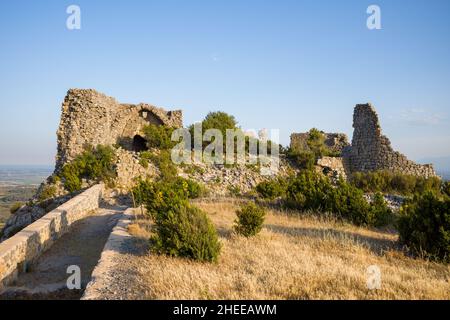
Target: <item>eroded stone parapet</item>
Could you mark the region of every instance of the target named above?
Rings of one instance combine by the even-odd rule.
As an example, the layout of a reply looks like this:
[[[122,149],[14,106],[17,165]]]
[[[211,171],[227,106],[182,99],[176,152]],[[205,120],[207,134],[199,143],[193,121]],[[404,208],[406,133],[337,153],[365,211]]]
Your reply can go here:
[[[86,216],[89,212],[98,208],[100,199],[104,189],[104,185],[100,184],[94,186],[73,198],[28,226],[10,238],[0,243],[0,292],[4,286],[6,286],[11,283],[20,272],[26,269],[27,264],[33,261],[37,258],[45,251],[59,238],[68,231],[70,226],[75,222]]]
[[[345,134],[341,133],[323,133],[325,139],[324,144],[328,147],[330,151],[337,153],[341,153],[343,149],[349,145],[348,138]],[[290,139],[290,145],[291,149],[300,151],[301,150],[309,150],[307,142],[309,138],[309,133],[308,132],[304,133],[295,133],[291,134]]]

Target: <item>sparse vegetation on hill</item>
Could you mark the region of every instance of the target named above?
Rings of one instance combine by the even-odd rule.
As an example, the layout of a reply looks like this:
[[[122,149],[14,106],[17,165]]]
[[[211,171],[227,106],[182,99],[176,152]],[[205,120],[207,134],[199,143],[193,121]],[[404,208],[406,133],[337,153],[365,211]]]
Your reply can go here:
[[[341,179],[338,181],[336,186],[332,184],[329,178],[313,171],[309,170],[301,171],[297,176],[283,180],[279,179],[259,184],[256,189],[261,196],[265,198],[272,199],[277,196],[281,196],[284,204],[290,208],[304,211],[311,210],[317,212],[325,212],[334,214],[340,218],[346,219],[358,225],[381,226],[386,224],[390,219],[391,212],[381,195],[377,197],[372,203],[368,203],[361,190]]]
[[[372,192],[395,193],[403,195],[423,194],[428,191],[438,194],[441,192],[441,180],[437,177],[424,178],[412,175],[407,175],[400,173],[395,173],[385,170],[381,171],[377,171],[364,173],[360,172],[354,173],[351,177],[351,183],[358,188],[366,192]]]
[[[98,145],[97,147],[87,147],[85,151],[63,167],[59,176],[62,178],[65,189],[70,192],[74,192],[80,190],[82,186],[82,179],[101,181],[111,183],[116,174],[114,169],[115,161],[115,157],[114,150],[109,146]]]

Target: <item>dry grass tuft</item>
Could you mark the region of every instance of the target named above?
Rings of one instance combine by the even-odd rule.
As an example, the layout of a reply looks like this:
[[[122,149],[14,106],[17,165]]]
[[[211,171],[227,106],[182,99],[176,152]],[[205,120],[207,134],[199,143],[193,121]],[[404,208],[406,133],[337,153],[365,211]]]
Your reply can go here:
[[[143,298],[154,299],[450,299],[450,266],[407,257],[401,252],[396,243],[397,234],[357,227],[336,221],[330,218],[322,219],[312,215],[300,216],[272,210],[268,212],[263,230],[258,236],[249,239],[235,235],[232,231],[237,203],[223,201],[221,202],[202,202],[196,204],[207,212],[218,230],[223,247],[218,264],[205,264],[182,259],[154,255],[149,253],[142,256],[127,256],[127,260],[138,273],[140,287],[144,286],[146,294]],[[367,268],[371,265],[377,265],[382,271],[382,284],[379,290],[367,290]],[[130,226],[130,232],[138,237],[147,238],[150,234],[150,227],[148,221],[140,220],[137,224]]]

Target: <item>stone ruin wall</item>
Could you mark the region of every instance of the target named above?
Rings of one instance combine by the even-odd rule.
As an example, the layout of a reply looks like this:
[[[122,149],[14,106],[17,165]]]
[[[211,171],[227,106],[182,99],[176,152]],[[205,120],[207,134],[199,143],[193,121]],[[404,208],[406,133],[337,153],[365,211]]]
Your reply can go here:
[[[353,124],[354,130],[351,147],[344,152],[344,159],[346,164],[351,172],[364,172],[380,170],[386,170],[428,178],[436,175],[432,165],[421,165],[409,160],[401,153],[394,151],[388,138],[382,134],[378,116],[374,108],[369,104],[358,104],[355,108],[353,118]]]
[[[346,147],[349,146],[348,138],[345,134],[341,133],[324,133],[325,139],[325,144],[331,151],[339,153]],[[309,133],[308,132],[304,133],[295,133],[291,134],[290,139],[290,147],[294,150],[309,150],[307,142],[309,137]]]
[[[64,164],[72,160],[83,151],[87,144],[95,146],[99,144],[111,145],[119,144],[130,150],[133,145],[133,138],[137,135],[142,135],[142,128],[150,123],[175,127],[182,127],[182,111],[168,111],[149,104],[120,104],[114,99],[91,89],[70,89],[65,98],[62,107],[61,121],[57,133],[58,150],[57,151],[55,172],[59,171]]]

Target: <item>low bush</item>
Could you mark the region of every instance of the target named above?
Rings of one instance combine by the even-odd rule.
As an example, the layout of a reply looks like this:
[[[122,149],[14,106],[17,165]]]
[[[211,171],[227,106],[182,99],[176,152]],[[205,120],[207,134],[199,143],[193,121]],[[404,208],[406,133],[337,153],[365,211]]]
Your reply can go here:
[[[287,180],[284,180],[280,178],[261,182],[256,186],[256,190],[261,197],[267,199],[272,200],[276,198],[284,196],[286,192],[287,186]]]
[[[194,181],[179,177],[169,180],[161,180],[156,182],[146,181],[140,181],[132,190],[134,198],[137,204],[144,204],[148,213],[155,223],[155,234],[151,239],[153,250],[159,253],[175,256],[185,257],[201,261],[206,261],[213,262],[217,260],[220,250],[220,245],[216,231],[206,214],[199,209],[189,204],[188,199],[199,197],[203,191],[203,187]]]
[[[140,180],[132,190],[133,196],[137,205],[145,205],[149,215],[154,218],[157,213],[171,210],[188,204],[188,199],[192,199],[200,197],[204,191],[204,187],[192,180],[177,177],[176,179],[168,180],[170,181],[163,180],[155,182],[147,180]]]
[[[204,212],[195,206],[185,205],[184,206],[176,207],[162,213],[157,214],[155,218],[155,235],[151,237],[152,248],[155,252],[171,256],[191,258],[198,261],[207,262],[216,262],[220,253],[221,247],[216,230]]]
[[[152,161],[159,170],[160,172],[160,180],[168,180],[176,178],[178,173],[177,167],[176,167],[171,158],[171,154],[169,150],[160,150],[159,153],[148,153],[148,160]]]
[[[335,187],[328,178],[312,171],[303,171],[289,183],[286,193],[285,204],[289,207],[301,210],[310,210],[333,213],[339,217],[346,219],[358,225],[380,226],[387,222],[386,216],[390,211],[383,198],[382,202],[378,195],[372,203],[368,203],[364,197],[363,192],[359,189],[340,178]]]
[[[252,202],[250,202],[241,207],[236,213],[237,219],[235,220],[235,224],[234,228],[237,233],[246,237],[254,236],[259,233],[262,228],[265,218],[266,212],[263,208],[258,206]]]
[[[56,195],[57,190],[55,185],[51,185],[51,184],[49,185],[45,185],[40,192],[38,198],[39,201],[44,201],[55,197]]]
[[[163,125],[157,125],[151,124],[144,127],[143,131],[146,139],[148,148],[155,148],[163,150],[168,150],[173,148],[177,143],[171,140],[171,136],[174,130],[174,128]]]
[[[10,208],[10,212],[11,214],[15,214],[24,204],[25,203],[17,202],[13,204]]]
[[[148,168],[150,162],[152,158],[152,153],[149,151],[141,151],[139,155],[139,162],[142,167],[147,168]]]
[[[450,201],[448,198],[444,199],[429,191],[421,196],[415,196],[414,199],[407,202],[402,206],[398,223],[399,237],[400,242],[408,246],[414,253],[427,256],[431,259],[446,262],[450,262]]]
[[[417,193],[422,194],[429,191],[439,194],[441,190],[441,180],[437,177],[424,178],[411,175],[407,175],[399,173],[394,173],[386,170],[377,171],[364,173],[360,172],[354,173],[351,178],[351,183],[355,186],[367,192],[373,192],[396,193],[404,195],[412,195]]]
[[[240,187],[239,186],[229,185],[227,188],[228,193],[233,197],[237,197],[241,196],[242,192]]]
[[[302,151],[290,150],[287,155],[289,159],[290,159],[296,163],[300,168],[308,170],[312,170],[313,169],[316,162],[316,157],[314,153],[310,151]]]
[[[442,184],[442,193],[449,197],[450,197],[450,181],[447,181]]]
[[[87,147],[85,151],[63,167],[59,176],[63,180],[64,188],[70,192],[74,192],[80,190],[82,186],[82,180],[83,178],[91,180],[102,181],[108,183],[112,182],[116,175],[114,166],[115,164],[115,154],[113,149],[108,146],[99,145],[95,148],[91,147]]]
[[[386,201],[381,193],[376,193],[373,198],[371,207],[372,215],[372,225],[379,227],[391,224],[394,222],[394,216],[392,210],[388,206]]]

